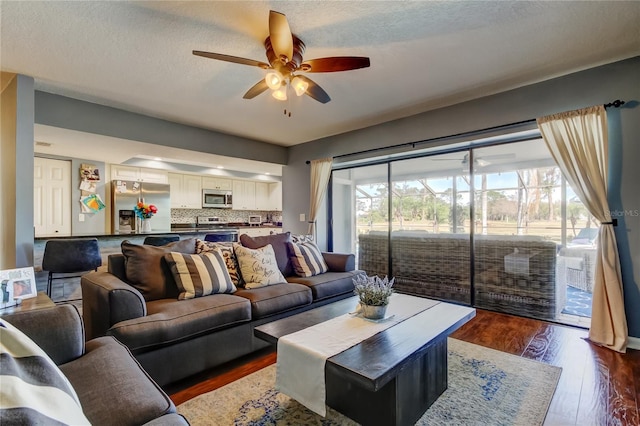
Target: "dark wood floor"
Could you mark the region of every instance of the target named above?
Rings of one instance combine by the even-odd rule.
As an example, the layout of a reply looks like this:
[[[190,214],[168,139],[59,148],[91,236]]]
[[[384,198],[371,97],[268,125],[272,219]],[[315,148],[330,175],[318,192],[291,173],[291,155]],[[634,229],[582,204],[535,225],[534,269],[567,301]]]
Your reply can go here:
[[[640,425],[640,351],[629,350],[626,354],[619,354],[592,344],[587,339],[587,330],[486,311],[478,310],[476,317],[452,335],[451,337],[564,368],[548,413],[545,425]],[[177,405],[198,395],[218,388],[275,362],[276,358],[274,350],[266,350],[216,369],[194,381],[184,381],[167,389],[173,401]]]

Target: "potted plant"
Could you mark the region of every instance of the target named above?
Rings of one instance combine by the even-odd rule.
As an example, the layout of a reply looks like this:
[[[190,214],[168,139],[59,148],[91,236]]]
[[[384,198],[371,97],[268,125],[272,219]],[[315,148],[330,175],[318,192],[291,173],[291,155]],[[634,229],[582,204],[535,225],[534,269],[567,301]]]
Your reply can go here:
[[[363,274],[353,279],[354,287],[354,293],[359,297],[362,316],[369,319],[380,319],[384,318],[389,299],[393,292],[393,286],[395,278],[389,280],[388,276],[381,278],[377,276],[369,277]]]

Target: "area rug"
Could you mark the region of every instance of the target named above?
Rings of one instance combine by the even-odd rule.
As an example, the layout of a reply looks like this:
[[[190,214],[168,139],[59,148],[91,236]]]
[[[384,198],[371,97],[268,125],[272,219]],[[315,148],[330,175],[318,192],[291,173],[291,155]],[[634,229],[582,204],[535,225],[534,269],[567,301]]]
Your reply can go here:
[[[567,286],[567,299],[564,307],[561,313],[572,315],[591,318],[592,306],[592,294],[570,286]]]
[[[450,338],[448,342],[449,348],[449,387],[418,421],[416,425],[542,425],[561,373],[561,368],[548,365]],[[275,364],[214,391],[201,395],[178,406],[178,410],[193,426],[204,425],[234,425],[238,426],[251,425],[318,425],[327,426],[342,425],[349,426],[358,424],[329,408],[325,419],[285,395],[275,391]]]

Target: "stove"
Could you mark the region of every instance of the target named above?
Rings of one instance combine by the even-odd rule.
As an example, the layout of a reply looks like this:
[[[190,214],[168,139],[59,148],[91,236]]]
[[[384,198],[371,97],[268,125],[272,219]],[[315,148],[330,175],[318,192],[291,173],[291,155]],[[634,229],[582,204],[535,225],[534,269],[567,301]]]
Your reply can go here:
[[[219,217],[198,216],[197,219],[197,228],[204,228],[208,229],[219,228],[227,227],[229,222]]]

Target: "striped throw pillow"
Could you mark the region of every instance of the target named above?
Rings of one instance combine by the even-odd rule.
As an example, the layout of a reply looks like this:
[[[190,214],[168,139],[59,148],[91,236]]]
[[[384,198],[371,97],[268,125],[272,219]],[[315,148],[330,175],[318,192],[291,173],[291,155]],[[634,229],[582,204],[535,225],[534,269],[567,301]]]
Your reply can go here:
[[[78,398],[72,386],[68,380],[46,353],[21,331],[4,320],[0,319],[0,425],[51,424],[89,425],[90,423],[83,412]]]
[[[240,273],[240,269],[238,263],[237,258],[234,251],[232,242],[211,242],[198,239],[196,241],[196,254],[214,251],[219,248],[225,260],[226,266],[233,284],[239,287],[244,287],[244,281]]]
[[[191,299],[218,293],[232,293],[236,291],[236,287],[232,282],[226,267],[223,255],[219,250],[196,255],[192,255],[175,252],[166,253],[164,257],[170,268],[173,276],[180,291],[178,300]]]
[[[291,261],[295,272],[298,276],[305,277],[309,277],[324,273],[329,269],[319,249],[316,244],[310,241],[299,243],[288,243],[291,256]]]

